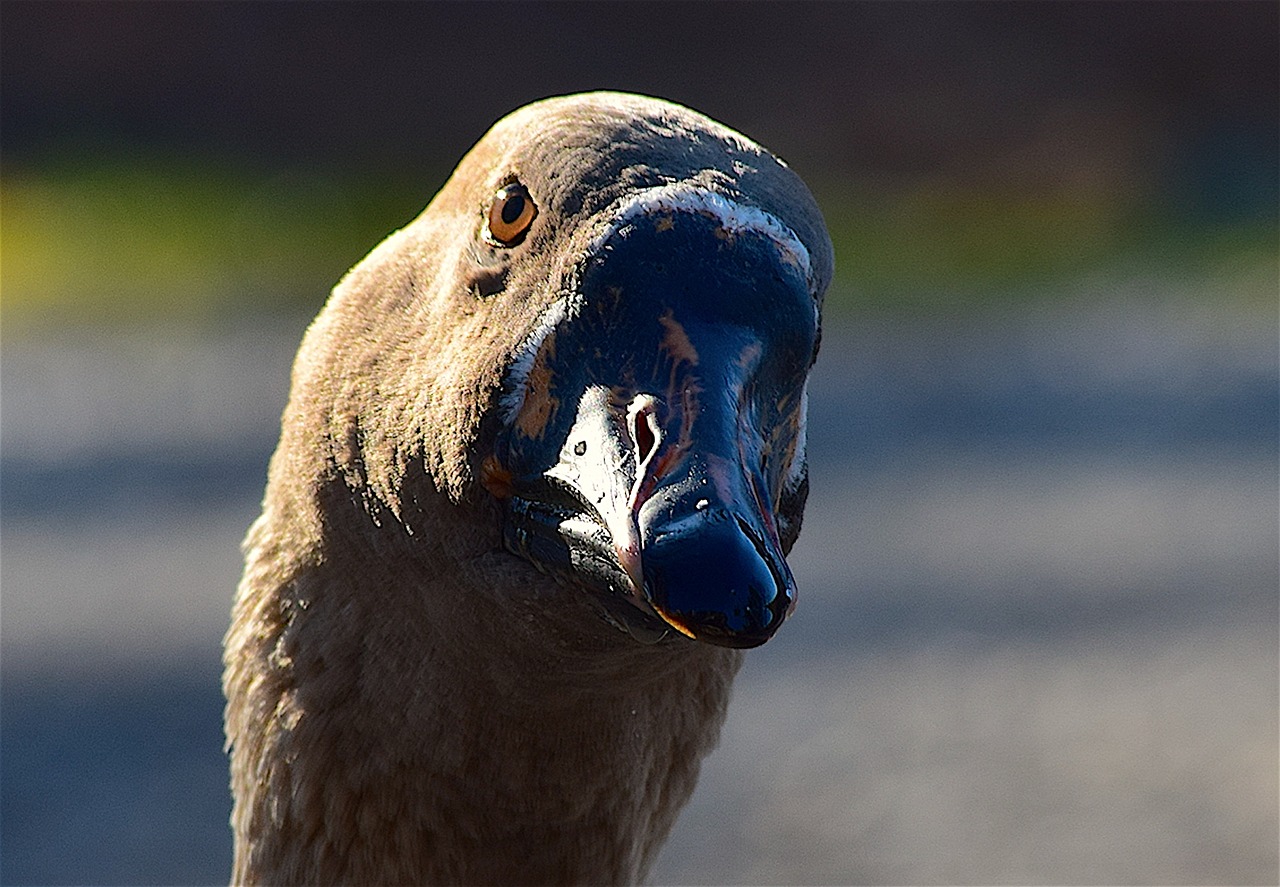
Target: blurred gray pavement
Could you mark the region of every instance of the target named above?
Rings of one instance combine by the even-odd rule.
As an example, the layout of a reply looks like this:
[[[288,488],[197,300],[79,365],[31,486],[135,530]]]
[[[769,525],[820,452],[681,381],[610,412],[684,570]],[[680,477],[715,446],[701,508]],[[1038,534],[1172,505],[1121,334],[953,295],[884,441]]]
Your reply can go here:
[[[772,643],[748,655],[723,737],[653,876],[656,883],[1277,883],[1278,776],[1277,369],[1275,324],[1256,315],[1132,301],[1074,311],[1028,309],[971,320],[829,322],[810,398],[811,501],[792,562],[802,593],[796,615]],[[5,342],[0,395],[0,769],[0,881],[6,884],[224,883],[230,866],[229,805],[220,730],[219,643],[240,568],[239,540],[255,515],[302,320],[203,334],[166,329]]]

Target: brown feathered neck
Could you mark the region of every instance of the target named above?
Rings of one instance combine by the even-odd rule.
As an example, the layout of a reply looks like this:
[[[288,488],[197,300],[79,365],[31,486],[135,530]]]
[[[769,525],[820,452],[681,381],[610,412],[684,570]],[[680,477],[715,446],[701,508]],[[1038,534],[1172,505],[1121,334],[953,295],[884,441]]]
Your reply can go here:
[[[271,554],[282,541],[259,522],[251,535],[249,583],[272,592],[241,596],[228,646],[228,731],[235,759],[237,852],[236,883],[627,883],[642,878],[696,781],[699,762],[715,743],[739,654],[684,640],[645,648],[604,622],[585,596],[571,594],[504,552],[476,545],[474,530],[451,514],[441,514],[431,554],[404,559],[403,553],[371,543],[360,557],[352,540],[323,542],[314,561],[280,574]]]

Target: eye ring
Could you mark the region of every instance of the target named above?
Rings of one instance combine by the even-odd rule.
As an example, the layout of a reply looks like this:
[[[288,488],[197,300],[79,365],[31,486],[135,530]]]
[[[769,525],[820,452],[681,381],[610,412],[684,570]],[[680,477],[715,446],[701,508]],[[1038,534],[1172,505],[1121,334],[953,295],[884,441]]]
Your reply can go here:
[[[538,213],[537,207],[525,186],[518,182],[513,182],[497,190],[490,207],[487,222],[487,232],[494,241],[503,246],[514,246],[521,241],[531,226]]]

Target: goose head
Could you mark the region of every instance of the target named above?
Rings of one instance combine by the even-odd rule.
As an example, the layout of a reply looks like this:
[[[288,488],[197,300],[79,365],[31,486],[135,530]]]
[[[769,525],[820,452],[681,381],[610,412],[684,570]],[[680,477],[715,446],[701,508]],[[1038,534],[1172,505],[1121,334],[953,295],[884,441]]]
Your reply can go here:
[[[821,298],[831,275],[831,247],[819,211],[804,184],[783,162],[743,136],[695,112],[664,101],[614,93],[596,93],[541,101],[507,116],[475,145],[421,216],[377,249],[340,284],[298,359],[311,389],[328,389],[330,440],[353,444],[329,448],[368,511],[384,510],[412,536],[416,523],[430,533],[413,468],[449,500],[491,510],[506,549],[597,602],[604,618],[645,644],[683,636],[725,647],[753,647],[770,639],[794,605],[797,590],[785,557],[798,535],[807,488],[805,445],[806,377],[818,350]]]
[[[785,559],[798,534],[807,487],[804,440],[806,379],[818,347],[821,300],[832,271],[831,246],[811,194],[781,161],[740,134],[676,104],[613,92],[539,101],[503,119],[475,145],[421,215],[377,247],[345,277],[303,339],[260,516],[246,539],[246,562],[224,654],[238,883],[617,882],[641,877],[694,785],[700,760],[715,744],[740,652],[770,639],[795,603],[795,584]]]

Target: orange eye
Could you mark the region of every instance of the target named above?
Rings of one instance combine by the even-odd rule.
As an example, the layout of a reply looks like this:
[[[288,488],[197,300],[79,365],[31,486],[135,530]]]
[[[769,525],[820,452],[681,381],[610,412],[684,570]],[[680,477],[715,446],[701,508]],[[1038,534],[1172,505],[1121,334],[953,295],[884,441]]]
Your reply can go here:
[[[489,211],[488,222],[488,231],[494,240],[505,246],[512,246],[519,242],[528,230],[537,214],[537,208],[525,187],[518,183],[512,183],[500,189],[495,195]]]

